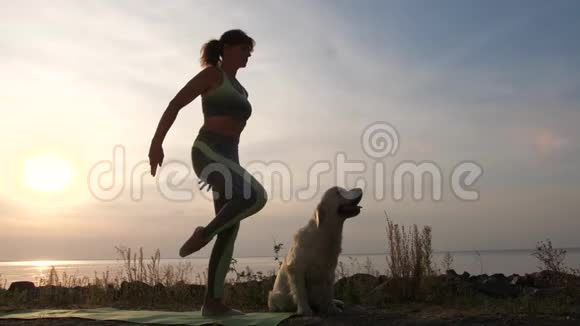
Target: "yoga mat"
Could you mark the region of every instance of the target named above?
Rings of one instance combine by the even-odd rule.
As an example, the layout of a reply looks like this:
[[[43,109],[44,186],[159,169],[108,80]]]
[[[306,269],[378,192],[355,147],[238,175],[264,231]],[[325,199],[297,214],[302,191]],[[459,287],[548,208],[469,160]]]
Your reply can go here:
[[[214,323],[229,326],[269,326],[278,325],[281,321],[290,317],[294,313],[272,313],[268,312],[248,313],[244,315],[228,316],[218,316],[206,317],[202,316],[200,311],[182,312],[157,311],[139,310],[121,310],[113,308],[98,308],[94,309],[62,310],[56,309],[22,310],[4,313],[0,313],[0,319],[30,319],[53,318],[79,318],[95,320],[113,320],[147,324],[159,324],[174,325],[178,324],[185,325],[204,325]]]

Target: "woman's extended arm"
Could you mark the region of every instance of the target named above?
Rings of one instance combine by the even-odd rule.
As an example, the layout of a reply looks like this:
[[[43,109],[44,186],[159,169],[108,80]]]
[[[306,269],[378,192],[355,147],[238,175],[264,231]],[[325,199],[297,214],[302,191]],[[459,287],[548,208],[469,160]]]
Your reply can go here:
[[[149,154],[152,176],[155,176],[157,166],[161,166],[164,156],[162,146],[163,141],[168,131],[174,122],[180,110],[195,99],[198,96],[206,91],[215,81],[217,76],[215,68],[209,67],[200,72],[189,81],[176,95],[170,102],[163,114],[160,120],[155,133],[152,139]]]

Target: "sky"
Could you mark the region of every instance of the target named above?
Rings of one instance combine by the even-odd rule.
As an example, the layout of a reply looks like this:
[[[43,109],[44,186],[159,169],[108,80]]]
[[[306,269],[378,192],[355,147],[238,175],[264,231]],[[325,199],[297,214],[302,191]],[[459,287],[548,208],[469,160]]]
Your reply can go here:
[[[173,258],[196,226],[208,224],[214,213],[209,195],[200,192],[191,165],[190,149],[203,121],[200,98],[183,108],[164,141],[165,165],[155,179],[148,174],[147,156],[151,139],[164,109],[180,88],[200,71],[199,54],[202,44],[230,29],[242,29],[257,41],[247,67],[238,71],[237,78],[248,91],[253,113],[240,139],[240,163],[250,171],[265,174],[282,167],[288,174],[283,182],[266,178],[262,179],[270,198],[263,211],[242,221],[234,256],[271,256],[274,241],[290,245],[293,234],[309,220],[324,190],[335,185],[351,189],[365,182],[362,214],[345,222],[342,247],[344,253],[383,253],[387,247],[385,215],[400,224],[433,227],[433,247],[437,250],[531,249],[538,241],[549,238],[558,247],[580,247],[579,191],[580,137],[580,44],[578,40],[580,3],[573,1],[298,1],[209,1],[51,1],[4,1],[0,3],[0,89],[2,155],[0,169],[0,261],[115,258],[115,246],[143,247],[146,253],[159,248],[163,258]],[[425,178],[423,199],[412,198],[411,178],[397,180],[395,171],[406,163],[418,165],[426,162],[440,174],[441,182]],[[481,170],[477,178],[463,185],[479,199],[466,201],[453,191],[453,175],[468,163]],[[345,175],[338,162],[341,158],[365,169]],[[366,131],[383,126],[387,138],[365,138]],[[329,167],[319,178],[310,178],[313,167]],[[307,199],[294,194],[304,187],[315,190]],[[42,186],[61,184],[63,188],[40,192]],[[432,184],[439,184],[440,198],[433,198]],[[192,256],[208,256],[211,245]],[[402,199],[394,196],[397,187],[403,191]]]

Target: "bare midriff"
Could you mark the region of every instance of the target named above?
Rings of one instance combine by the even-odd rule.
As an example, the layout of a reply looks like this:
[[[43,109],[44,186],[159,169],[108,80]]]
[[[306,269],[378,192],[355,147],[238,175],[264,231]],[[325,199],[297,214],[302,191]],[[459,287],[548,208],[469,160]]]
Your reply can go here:
[[[204,120],[203,129],[221,135],[239,137],[247,122],[231,116],[220,115],[222,116],[213,116],[205,117]]]

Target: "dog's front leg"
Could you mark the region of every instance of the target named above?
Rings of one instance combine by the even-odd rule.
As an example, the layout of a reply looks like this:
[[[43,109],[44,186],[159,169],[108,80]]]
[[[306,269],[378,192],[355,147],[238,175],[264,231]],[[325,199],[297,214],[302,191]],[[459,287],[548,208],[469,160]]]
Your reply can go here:
[[[313,313],[308,301],[308,297],[305,282],[305,272],[303,268],[298,268],[294,265],[288,265],[288,273],[290,289],[297,307],[297,314],[300,315],[310,316]]]
[[[327,277],[322,283],[323,288],[322,291],[323,294],[321,298],[322,300],[320,308],[321,312],[326,313],[333,314],[342,312],[341,308],[337,306],[337,300],[334,299],[334,273],[328,275]]]
[[[329,312],[332,313],[338,313],[344,311],[344,302],[340,300],[335,299],[334,296],[334,275],[333,275],[329,283],[329,297],[331,301]]]

